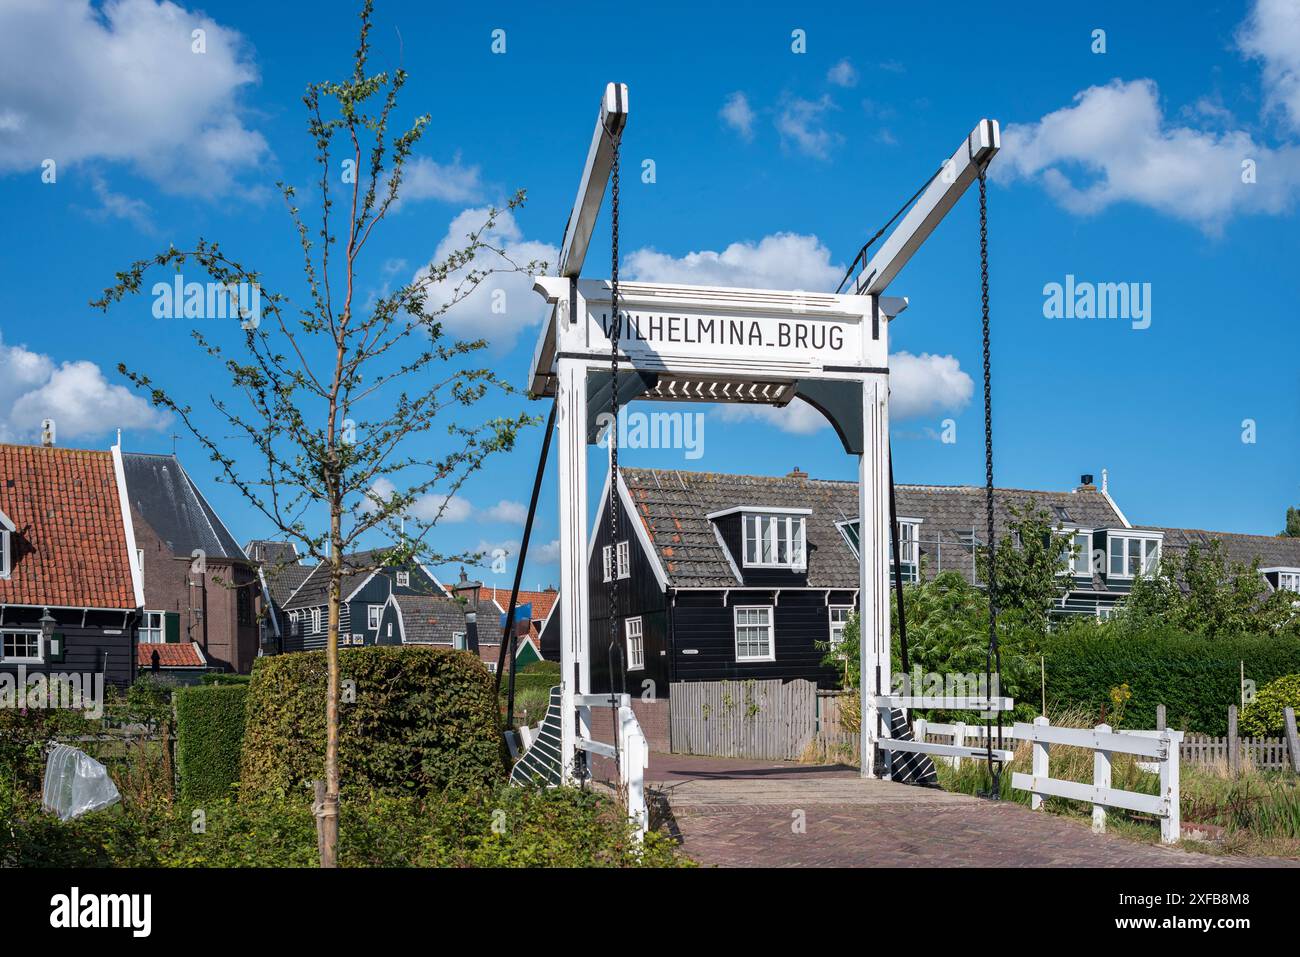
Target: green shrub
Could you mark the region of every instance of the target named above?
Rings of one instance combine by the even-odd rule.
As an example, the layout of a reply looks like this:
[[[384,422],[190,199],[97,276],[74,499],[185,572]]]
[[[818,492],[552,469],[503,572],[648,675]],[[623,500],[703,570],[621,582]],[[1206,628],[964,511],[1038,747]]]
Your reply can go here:
[[[1291,706],[1300,715],[1300,674],[1289,674],[1276,679],[1258,689],[1255,699],[1242,710],[1240,721],[1242,730],[1248,735],[1259,737],[1282,734],[1285,728],[1284,709]]]
[[[504,743],[497,731],[491,676],[475,655],[445,649],[407,646],[348,649],[339,652],[345,699],[340,708],[339,772],[344,791],[423,795],[448,786],[471,787],[497,783],[505,774]],[[241,794],[260,796],[302,795],[312,781],[323,777],[325,735],[326,661],[324,651],[264,657],[255,662],[247,710],[258,718],[247,729],[241,761]]]
[[[535,791],[500,785],[495,788],[447,791],[424,798],[375,796],[361,801],[343,800],[340,821],[340,864],[361,867],[537,867],[659,867],[686,864],[668,838],[652,832],[639,849],[621,812],[609,798],[570,788]],[[314,819],[308,802],[300,798],[247,798],[209,802],[203,809],[202,827],[196,832],[192,815],[183,808],[134,814],[117,807],[64,823],[42,812],[33,800],[14,805],[0,788],[0,818],[8,823],[0,831],[0,866],[94,867],[125,866],[198,867],[315,867],[318,862]]]
[[[180,800],[185,803],[204,802],[228,796],[232,785],[239,779],[241,749],[244,735],[248,687],[243,684],[179,687],[174,695],[177,732],[176,749]]]
[[[200,680],[202,685],[225,685],[238,684],[245,685],[249,684],[252,676],[221,672],[208,672],[203,675]]]
[[[1087,621],[1067,626],[1043,639],[1049,709],[1080,708],[1100,719],[1103,714],[1112,718],[1111,690],[1127,683],[1132,695],[1124,707],[1123,726],[1130,728],[1154,728],[1156,705],[1166,705],[1168,727],[1215,735],[1227,734],[1227,706],[1239,702],[1242,661],[1246,677],[1261,684],[1300,671],[1300,638],[1277,634],[1210,638],[1173,629],[1153,627],[1146,631],[1127,633],[1109,627],[1108,623]]]

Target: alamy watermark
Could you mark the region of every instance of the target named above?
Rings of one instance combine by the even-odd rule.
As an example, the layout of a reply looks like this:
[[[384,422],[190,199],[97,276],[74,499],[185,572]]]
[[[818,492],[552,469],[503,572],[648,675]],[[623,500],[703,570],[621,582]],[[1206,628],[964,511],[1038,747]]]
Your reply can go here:
[[[104,673],[88,673],[64,672],[28,674],[26,667],[20,664],[14,672],[8,671],[0,672],[0,708],[18,710],[22,709],[45,710],[81,710],[88,719],[99,719],[104,715]]]
[[[154,300],[152,312],[155,318],[220,319],[239,318],[242,329],[255,329],[261,324],[261,287],[256,283],[187,282],[178,273],[170,283],[160,281],[154,284],[151,291]]]
[[[645,412],[620,409],[617,441],[619,449],[683,449],[685,459],[692,460],[701,458],[704,452],[704,414],[697,412]],[[597,415],[598,446],[607,447],[609,431],[613,420],[611,413],[606,412]]]
[[[1043,287],[1044,302],[1043,316],[1050,319],[1114,319],[1131,321],[1132,329],[1145,330],[1151,325],[1152,290],[1150,282],[1111,282],[1097,283],[1076,280],[1074,274],[1067,274],[1064,283],[1050,282]]]

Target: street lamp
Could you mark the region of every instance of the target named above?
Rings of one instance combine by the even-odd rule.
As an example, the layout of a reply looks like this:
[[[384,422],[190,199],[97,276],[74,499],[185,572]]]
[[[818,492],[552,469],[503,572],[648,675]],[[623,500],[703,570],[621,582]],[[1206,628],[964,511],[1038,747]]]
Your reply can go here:
[[[479,646],[477,626],[477,613],[482,582],[476,580],[472,581],[468,580],[463,566],[460,571],[460,577],[453,590],[457,597],[463,598],[468,603],[465,613],[467,648],[476,655],[479,653]]]
[[[48,642],[53,636],[58,623],[51,614],[49,608],[45,608],[44,612],[39,622],[43,639]]]

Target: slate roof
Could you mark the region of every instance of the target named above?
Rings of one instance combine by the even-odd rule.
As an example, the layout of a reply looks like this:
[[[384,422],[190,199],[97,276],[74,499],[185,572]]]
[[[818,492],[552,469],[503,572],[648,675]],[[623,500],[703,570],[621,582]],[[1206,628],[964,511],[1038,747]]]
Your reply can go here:
[[[179,643],[142,643],[137,645],[137,661],[139,669],[146,670],[152,669],[152,655],[156,650],[159,655],[159,668],[203,668],[207,664],[197,643],[193,642],[181,642]]]
[[[308,566],[308,574],[303,578],[301,586],[283,606],[287,609],[297,609],[314,607],[325,605],[328,599],[329,567],[325,562],[314,566]],[[348,554],[344,560],[348,565],[364,567],[376,563],[382,558],[383,549],[377,549]],[[356,571],[344,575],[341,582],[341,596],[343,600],[370,576],[370,571]],[[286,570],[294,566],[284,566]]]
[[[638,513],[655,546],[672,587],[730,587],[739,585],[707,514],[738,506],[811,508],[807,524],[809,587],[858,588],[858,562],[836,524],[858,518],[857,483],[813,479],[801,474],[776,477],[650,469],[624,468],[621,472]],[[931,571],[954,568],[970,579],[970,536],[973,525],[980,545],[984,543],[984,489],[977,486],[897,485],[896,490],[898,517],[920,519],[921,554]],[[1123,527],[1123,519],[1099,491],[1049,492],[999,488],[995,492],[995,529],[999,538],[1006,534],[1011,520],[1010,507],[1034,500],[1065,524],[1092,528]]]
[[[264,566],[263,571],[271,599],[276,605],[283,607],[288,600],[298,588],[317,568],[313,565],[292,564],[280,565],[269,564]]]
[[[224,558],[245,561],[247,556],[185,471],[176,456],[139,453],[123,453],[122,458],[129,502],[176,555],[188,555],[200,548],[208,558]]]
[[[122,609],[136,608],[125,529],[111,452],[0,444],[0,509],[13,521],[11,578],[0,580],[0,603]]]
[[[254,539],[245,544],[243,550],[250,560],[272,565],[297,563],[300,559],[295,546],[292,542]]]
[[[1149,530],[1164,532],[1164,549],[1168,552],[1185,553],[1193,542],[1207,548],[1211,540],[1218,539],[1222,544],[1223,552],[1228,559],[1249,564],[1258,557],[1260,568],[1281,567],[1300,568],[1300,538],[1209,531],[1196,529],[1166,528],[1150,526]]]
[[[439,643],[452,644],[455,632],[466,632],[465,606],[453,598],[433,595],[414,595],[394,594],[393,598],[401,612],[404,643],[417,644]],[[490,600],[480,597],[478,619],[480,644],[500,641],[499,622],[501,613]]]

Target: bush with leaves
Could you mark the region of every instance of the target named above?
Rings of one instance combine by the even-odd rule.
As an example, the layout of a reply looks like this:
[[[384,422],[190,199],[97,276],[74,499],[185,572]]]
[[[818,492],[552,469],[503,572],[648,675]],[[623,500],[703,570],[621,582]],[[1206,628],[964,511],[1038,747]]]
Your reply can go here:
[[[470,653],[428,646],[347,648],[338,654],[344,693],[340,714],[340,762],[350,791],[422,795],[451,786],[485,786],[505,777],[503,742],[497,731],[492,678],[478,658]],[[324,711],[321,707],[327,672],[325,652],[304,652],[257,659],[249,689],[248,714],[257,716],[246,728],[241,764],[241,793],[256,797],[304,794],[319,777],[324,745]]]
[[[1258,689],[1254,699],[1243,710],[1240,717],[1241,728],[1246,734],[1259,737],[1283,734],[1285,727],[1284,709],[1290,707],[1300,716],[1300,674],[1289,674],[1273,680]]]

